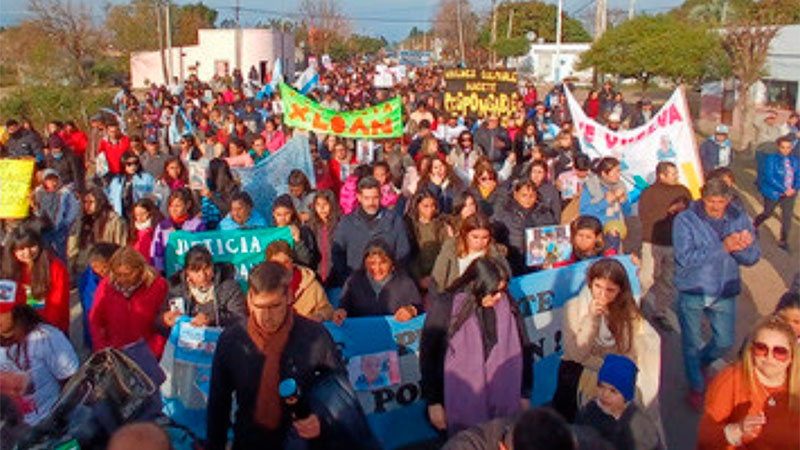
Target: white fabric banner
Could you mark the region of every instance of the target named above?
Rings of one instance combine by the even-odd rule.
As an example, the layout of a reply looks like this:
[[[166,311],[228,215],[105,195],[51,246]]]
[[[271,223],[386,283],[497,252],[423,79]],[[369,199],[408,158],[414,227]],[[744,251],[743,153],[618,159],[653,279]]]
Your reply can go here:
[[[638,194],[649,184],[655,182],[655,167],[659,161],[670,161],[675,163],[678,168],[681,183],[688,187],[694,198],[699,198],[703,177],[695,135],[683,88],[679,87],[657,113],[645,124],[637,128],[615,132],[588,117],[568,88],[566,94],[576,134],[580,142],[582,150],[591,157],[599,157],[612,156],[621,161],[623,178],[631,193],[631,200],[638,199]]]

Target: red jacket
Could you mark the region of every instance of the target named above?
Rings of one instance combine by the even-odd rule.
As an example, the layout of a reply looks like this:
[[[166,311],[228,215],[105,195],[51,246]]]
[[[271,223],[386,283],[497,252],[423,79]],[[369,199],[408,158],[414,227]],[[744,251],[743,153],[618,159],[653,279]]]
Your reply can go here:
[[[70,309],[69,311],[70,295],[70,283],[68,270],[63,262],[53,254],[49,254],[50,265],[49,263],[50,287],[47,296],[44,300],[44,305],[42,309],[36,308],[39,313],[46,322],[58,328],[69,337]],[[18,282],[17,297],[17,303],[27,303],[27,289],[31,284],[31,272],[24,270]]]
[[[109,277],[103,279],[98,286],[95,295],[95,300],[89,315],[89,323],[93,346],[95,351],[108,347],[120,348],[137,341],[143,338],[156,357],[160,358],[166,340],[156,330],[155,326],[156,318],[160,314],[167,295],[167,284],[165,279],[160,276],[149,286],[140,286],[130,299],[126,299],[122,294],[109,284]]]
[[[70,133],[64,133],[64,140],[67,147],[71,148],[76,156],[83,157],[88,144],[88,140],[87,135],[83,132],[79,130],[75,130],[74,132]]]
[[[154,237],[155,228],[152,226],[142,230],[136,230],[136,241],[131,245],[134,249],[144,256],[149,265],[152,263],[151,254],[151,248]]]
[[[130,148],[130,144],[129,140],[126,136],[122,136],[116,143],[113,143],[106,138],[102,139],[100,143],[98,153],[105,153],[109,167],[109,172],[113,174],[119,174],[121,171],[121,155]]]

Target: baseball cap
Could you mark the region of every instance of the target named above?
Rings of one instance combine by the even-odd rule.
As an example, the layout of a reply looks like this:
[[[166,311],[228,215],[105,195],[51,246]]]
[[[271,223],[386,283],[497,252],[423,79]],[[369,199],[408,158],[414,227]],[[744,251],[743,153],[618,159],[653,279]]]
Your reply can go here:
[[[719,124],[715,129],[715,134],[726,134],[726,136],[729,132],[729,128],[726,125],[722,124]]]

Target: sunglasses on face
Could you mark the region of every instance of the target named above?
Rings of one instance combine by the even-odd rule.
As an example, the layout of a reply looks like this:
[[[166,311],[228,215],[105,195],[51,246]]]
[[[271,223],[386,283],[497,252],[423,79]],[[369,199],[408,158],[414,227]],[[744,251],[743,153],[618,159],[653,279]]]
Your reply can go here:
[[[752,351],[754,356],[759,357],[764,357],[772,351],[772,357],[777,361],[783,362],[788,360],[791,354],[789,348],[782,346],[775,346],[771,348],[766,344],[758,341],[752,343]]]

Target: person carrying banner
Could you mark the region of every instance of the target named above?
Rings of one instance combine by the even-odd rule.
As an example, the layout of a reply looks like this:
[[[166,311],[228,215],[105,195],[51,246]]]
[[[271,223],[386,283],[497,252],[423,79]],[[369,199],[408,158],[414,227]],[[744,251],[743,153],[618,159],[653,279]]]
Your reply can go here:
[[[800,158],[792,153],[792,142],[789,137],[784,136],[777,139],[778,153],[764,155],[758,166],[759,171],[757,179],[759,190],[764,198],[764,211],[753,220],[753,225],[756,229],[771,216],[776,207],[780,205],[782,210],[780,235],[778,246],[785,251],[789,250],[787,239],[791,228],[792,218],[798,190],[800,190]]]
[[[464,429],[529,408],[533,377],[532,351],[519,311],[507,292],[510,274],[502,263],[490,257],[481,257],[472,262],[464,274],[449,288],[430,302],[431,308],[425,320],[420,347],[420,370],[422,377],[422,395],[428,406],[428,418],[437,430],[446,432],[451,436]]]
[[[674,163],[663,161],[658,163],[655,170],[657,181],[642,191],[639,202],[639,215],[642,225],[642,234],[641,265],[639,275],[643,295],[642,308],[655,324],[669,332],[674,328],[668,317],[673,303],[675,291],[672,282],[674,267],[672,241],[672,227],[675,216],[686,208],[692,199],[688,189],[679,183],[677,167]]]
[[[163,303],[162,312],[156,317],[155,327],[163,336],[168,337],[173,326],[180,316],[192,317],[191,324],[198,327],[209,326],[226,327],[244,319],[246,315],[245,297],[235,278],[236,269],[229,263],[214,263],[210,251],[204,246],[198,244],[189,249],[185,256],[184,268],[170,276],[168,282],[168,301]]]
[[[681,328],[682,348],[686,374],[690,385],[688,400],[691,406],[699,410],[702,404],[705,387],[704,373],[711,363],[725,354],[734,343],[736,298],[741,291],[740,265],[752,266],[760,259],[760,249],[752,223],[744,211],[730,205],[731,189],[722,179],[716,178],[708,181],[702,188],[702,200],[694,202],[676,217],[673,226],[673,241],[675,268],[674,285],[678,292],[677,309]],[[711,323],[712,338],[705,344],[701,327],[703,316],[707,316]]]
[[[194,203],[193,196],[187,188],[181,188],[171,193],[167,201],[168,217],[158,224],[155,231],[151,252],[151,259],[155,268],[161,271],[165,271],[165,253],[170,233],[175,230],[183,230],[192,232],[197,231],[204,231],[205,227],[201,218],[191,216],[193,215]]]
[[[636,399],[656,423],[660,424],[658,397],[661,369],[660,336],[642,316],[633,295],[629,278],[623,265],[615,259],[605,258],[594,263],[589,267],[586,277],[586,285],[577,296],[567,301],[564,308],[563,325],[564,353],[558,371],[557,387],[551,405],[570,422],[574,421],[578,409],[597,393],[597,377],[605,356],[612,353],[625,356],[632,360],[640,370],[636,383]]]
[[[352,273],[344,285],[338,309],[334,312],[333,321],[340,326],[347,317],[379,316],[392,315],[398,322],[405,322],[417,316],[422,310],[422,300],[414,280],[406,272],[394,259],[391,249],[387,243],[380,238],[375,238],[368,243],[364,252],[362,268]]]
[[[701,145],[699,150],[704,176],[708,177],[709,172],[719,167],[732,167],[734,152],[728,137],[729,131],[727,125],[721,124],[715,128],[714,135],[705,140]]]
[[[292,281],[290,287],[292,298],[291,305],[295,313],[308,319],[321,322],[333,319],[334,310],[321,284],[317,281],[315,273],[311,269],[295,263],[295,254],[288,242],[279,239],[270,243],[265,250],[265,260],[279,263],[292,273]]]
[[[248,278],[247,306],[249,313],[247,324],[236,324],[225,329],[219,339],[213,361],[208,408],[206,450],[222,450],[226,448],[231,420],[232,397],[235,396],[237,407],[233,421],[233,450],[243,450],[257,448],[287,448],[287,439],[308,441],[312,446],[325,436],[326,431],[316,413],[293,422],[287,408],[283,407],[279,393],[279,385],[282,380],[293,379],[302,393],[310,393],[318,378],[318,374],[345,372],[333,340],[322,325],[294,314],[290,305],[290,288],[292,276],[283,265],[273,262],[264,262],[254,267]]]
[[[336,278],[340,284],[353,272],[362,267],[364,251],[368,243],[373,239],[380,238],[387,244],[399,266],[404,266],[407,261],[410,251],[407,232],[401,216],[393,211],[380,207],[380,184],[374,177],[368,176],[358,182],[357,189],[357,197],[359,204],[355,211],[343,217],[335,231],[332,250],[333,269],[336,274]]]

